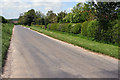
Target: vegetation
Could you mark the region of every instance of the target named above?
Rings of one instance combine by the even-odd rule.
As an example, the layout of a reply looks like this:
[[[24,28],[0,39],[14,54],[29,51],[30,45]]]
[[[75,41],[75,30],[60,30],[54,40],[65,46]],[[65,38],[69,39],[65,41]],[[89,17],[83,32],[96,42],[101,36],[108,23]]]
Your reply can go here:
[[[3,17],[3,18],[2,22],[4,22],[0,24],[2,25],[0,28],[1,30],[2,28],[1,32],[2,30],[1,34],[2,33],[0,36],[2,37],[1,41],[2,43],[1,47],[2,45],[1,49],[2,47],[2,52],[1,50],[2,54],[2,58],[0,58],[1,59],[3,60],[0,62],[0,64],[2,64],[3,67],[5,62],[5,61],[7,54],[7,53],[10,43],[12,32],[14,25],[10,23],[5,22],[8,21],[8,20]],[[0,67],[1,69],[1,65]],[[1,63],[1,62],[2,62],[3,63]]]
[[[0,22],[3,23],[8,23],[8,20],[6,19],[2,16],[0,16]]]
[[[48,11],[46,15],[42,14],[40,11],[36,11],[36,12],[32,9],[27,12],[23,13],[19,18],[19,23],[25,25],[42,25],[42,28],[56,31],[65,32],[76,35],[81,35],[87,37],[88,39],[90,38],[94,41],[108,43],[106,44],[111,44],[119,46],[120,44],[120,37],[119,39],[120,33],[120,23],[119,25],[120,17],[120,2],[97,2],[97,4],[96,4],[93,2],[86,2],[84,3],[79,3],[75,6],[73,8],[70,13],[66,13],[66,11],[62,11],[58,13],[57,14],[52,11]],[[86,42],[88,46],[90,44]],[[100,51],[102,53],[104,53],[104,52]],[[109,56],[110,54],[109,52],[109,54],[107,53]],[[75,39],[77,38],[72,37]],[[57,33],[56,36],[58,36]],[[81,39],[80,37],[79,39]]]

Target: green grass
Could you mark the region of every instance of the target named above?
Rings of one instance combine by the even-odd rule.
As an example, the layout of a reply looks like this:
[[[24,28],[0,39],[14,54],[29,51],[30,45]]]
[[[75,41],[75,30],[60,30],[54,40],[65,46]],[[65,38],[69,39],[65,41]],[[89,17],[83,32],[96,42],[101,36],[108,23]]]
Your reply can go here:
[[[101,53],[107,55],[108,55],[115,58],[120,59],[119,55],[118,54],[118,49],[119,47],[114,45],[102,43],[90,40],[87,39],[81,36],[75,36],[77,35],[67,33],[55,31],[50,30],[46,30],[39,27],[31,26],[30,28],[39,32],[47,35],[60,40],[73,44],[84,48],[87,49],[88,49],[95,52]],[[30,26],[25,26],[28,27]]]
[[[4,66],[5,61],[7,54],[7,53],[10,43],[12,32],[14,25],[9,23],[5,24],[2,24],[2,66]]]

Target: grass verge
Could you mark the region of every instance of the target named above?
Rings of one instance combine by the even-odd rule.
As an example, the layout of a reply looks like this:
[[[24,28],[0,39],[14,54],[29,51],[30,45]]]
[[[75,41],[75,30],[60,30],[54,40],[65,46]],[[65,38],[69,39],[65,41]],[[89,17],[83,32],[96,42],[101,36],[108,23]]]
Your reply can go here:
[[[120,47],[113,45],[109,44],[101,43],[94,41],[86,39],[82,37],[67,33],[55,31],[42,29],[42,28],[34,26],[25,26],[28,27],[34,30],[47,35],[60,40],[73,44],[84,48],[95,52],[101,53],[107,55],[108,55],[115,58],[120,59],[119,55],[118,54],[118,48]]]
[[[2,68],[4,66],[7,54],[8,49],[10,44],[12,33],[14,25],[9,23],[5,23],[7,24],[2,24]]]

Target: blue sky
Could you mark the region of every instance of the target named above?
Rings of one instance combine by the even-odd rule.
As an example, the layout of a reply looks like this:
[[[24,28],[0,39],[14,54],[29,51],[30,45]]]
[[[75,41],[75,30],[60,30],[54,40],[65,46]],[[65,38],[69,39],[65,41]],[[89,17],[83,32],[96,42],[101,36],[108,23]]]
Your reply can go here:
[[[35,11],[40,11],[45,14],[48,12],[46,11],[53,10],[53,12],[58,13],[58,12],[66,10],[68,12],[70,12],[73,7],[79,2],[85,2],[85,0],[73,0],[75,1],[71,0],[55,0],[54,2],[51,0],[47,1],[49,0],[2,0],[4,1],[0,1],[0,5],[2,5],[0,8],[0,15],[1,15],[8,19],[17,18],[19,17],[20,13],[26,12],[27,11],[31,9],[35,9]]]

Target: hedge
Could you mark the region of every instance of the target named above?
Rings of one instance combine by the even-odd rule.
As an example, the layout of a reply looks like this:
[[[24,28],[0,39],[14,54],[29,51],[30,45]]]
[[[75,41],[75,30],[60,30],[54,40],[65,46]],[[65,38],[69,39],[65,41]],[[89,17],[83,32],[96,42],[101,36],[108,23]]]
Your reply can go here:
[[[117,44],[118,46],[119,40],[118,36],[120,35],[120,26],[117,24],[119,24],[118,22],[120,21],[116,20],[112,21],[108,23],[106,23],[106,26],[104,30],[102,27],[101,31],[99,30],[100,28],[99,21],[95,20],[91,20],[93,21],[86,21],[82,23],[51,23],[47,25],[47,29],[52,30],[63,32],[71,33],[76,34],[80,34],[84,36],[90,37],[94,40],[100,41],[104,42],[103,41],[106,43],[110,43]],[[46,29],[45,25],[39,25],[41,28]],[[100,31],[100,33],[98,32]]]
[[[78,24],[73,24],[71,27],[70,32],[75,34],[79,34],[81,32],[81,28],[82,24],[80,23],[76,23]]]
[[[81,32],[81,28],[82,24],[80,23],[75,23],[77,24],[73,23],[62,23],[64,24],[56,23],[50,23],[52,24],[48,24],[47,28],[51,30],[55,30],[58,31],[71,33],[78,34]]]
[[[117,23],[112,27],[112,42],[116,44],[120,45],[120,24],[118,20],[117,19]]]
[[[97,20],[93,20],[89,22],[87,28],[87,36],[89,37],[96,38],[96,37],[98,34],[97,33],[99,25],[99,22]]]
[[[87,36],[88,35],[87,28],[89,24],[89,21],[86,21],[82,23],[81,32],[81,33],[83,36]]]

